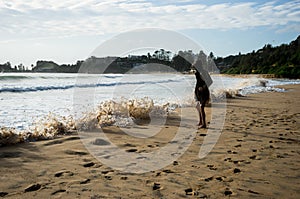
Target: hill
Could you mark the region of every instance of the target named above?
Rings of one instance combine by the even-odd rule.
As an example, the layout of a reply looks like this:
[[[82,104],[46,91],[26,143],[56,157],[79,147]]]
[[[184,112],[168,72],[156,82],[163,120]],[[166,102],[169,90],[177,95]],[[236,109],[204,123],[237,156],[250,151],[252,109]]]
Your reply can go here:
[[[130,55],[126,57],[91,57],[83,61],[78,61],[74,64],[57,64],[52,61],[37,61],[36,65],[32,67],[31,71],[26,68],[21,64],[13,68],[9,62],[0,65],[0,72],[42,72],[65,73],[75,73],[79,72],[90,73],[125,73],[130,72],[133,68],[138,69],[134,71],[143,73],[143,70],[150,71],[161,71],[166,69],[161,66],[166,66],[179,72],[186,72],[190,71],[192,63],[195,57],[201,57],[201,60],[204,60],[203,65],[208,71],[213,72],[213,60],[221,73],[230,74],[270,74],[275,77],[290,78],[300,78],[300,34],[295,41],[275,47],[267,43],[262,49],[245,54],[232,55],[225,57],[219,57],[215,58],[212,52],[207,56],[202,50],[197,54],[190,50],[186,51],[180,51],[171,57],[172,53],[163,49],[156,50],[153,55],[148,54],[146,55]]]
[[[273,47],[269,44],[267,44],[262,48],[256,51],[250,52],[252,53],[234,55],[228,56],[224,58],[220,57],[214,59],[215,63],[222,73],[231,74],[272,74],[277,77],[292,78],[300,78],[300,35],[293,41],[288,44],[283,44],[277,47]]]

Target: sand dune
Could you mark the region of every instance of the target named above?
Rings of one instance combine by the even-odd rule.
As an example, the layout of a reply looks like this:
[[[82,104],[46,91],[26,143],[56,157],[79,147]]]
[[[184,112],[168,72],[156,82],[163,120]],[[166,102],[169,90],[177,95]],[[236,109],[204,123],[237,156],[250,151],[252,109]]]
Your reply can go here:
[[[149,198],[222,198],[226,197],[235,198],[300,198],[300,174],[299,170],[300,162],[300,85],[285,86],[290,92],[282,93],[264,93],[228,100],[226,120],[221,136],[210,154],[201,160],[198,156],[199,150],[207,134],[207,130],[197,130],[195,126],[184,126],[196,133],[192,143],[184,154],[169,165],[161,169],[141,174],[126,173],[110,168],[93,157],[85,147],[77,134],[62,137],[52,140],[8,146],[0,148],[0,197],[9,198]],[[147,139],[143,142],[120,133],[119,129],[115,127],[106,128],[106,133],[114,143],[128,152],[135,153],[142,153],[154,151],[167,144],[173,137],[179,126],[179,118],[172,117],[165,125],[158,135]],[[193,118],[196,114],[194,108],[188,108],[190,115],[186,116]],[[211,108],[207,108],[209,119],[211,114]],[[151,131],[145,124],[144,130]],[[211,124],[208,128],[215,128]]]

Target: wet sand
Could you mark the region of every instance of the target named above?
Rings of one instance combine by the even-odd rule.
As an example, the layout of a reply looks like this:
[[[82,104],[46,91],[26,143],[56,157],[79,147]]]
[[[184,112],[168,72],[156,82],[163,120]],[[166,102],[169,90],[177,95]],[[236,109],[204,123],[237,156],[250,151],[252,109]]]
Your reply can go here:
[[[181,157],[164,168],[141,174],[124,173],[110,168],[97,160],[89,153],[82,143],[78,135],[65,136],[52,140],[1,147],[0,152],[0,197],[9,198],[149,198],[260,198],[300,198],[300,130],[300,85],[283,86],[289,91],[285,93],[262,93],[228,100],[225,125],[217,143],[211,152],[204,159],[199,159],[198,154],[203,141],[207,135],[207,129],[198,130],[190,125],[185,127],[196,133],[193,143]],[[148,139],[144,142],[138,141],[129,136],[121,135],[118,128],[112,127],[105,129],[110,139],[120,147],[132,153],[138,153],[154,151],[167,144],[178,129],[179,121],[177,117],[171,117],[158,135]],[[190,113],[187,117],[194,117],[196,113],[194,108],[188,108]],[[211,108],[207,108],[208,119],[211,115]],[[142,127],[149,132],[153,130],[146,126]],[[208,128],[214,128],[211,124]]]

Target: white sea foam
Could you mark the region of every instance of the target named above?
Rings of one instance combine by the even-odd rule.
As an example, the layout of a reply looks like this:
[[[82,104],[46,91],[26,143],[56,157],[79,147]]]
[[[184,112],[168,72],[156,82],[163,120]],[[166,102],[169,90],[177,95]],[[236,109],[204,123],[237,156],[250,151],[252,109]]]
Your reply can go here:
[[[59,135],[64,135],[77,130],[85,131],[103,127],[104,126],[109,126],[113,125],[121,127],[128,127],[134,125],[134,120],[148,120],[155,117],[166,117],[169,112],[169,104],[162,105],[155,105],[152,99],[147,97],[143,98],[127,99],[123,98],[118,101],[110,100],[102,102],[97,108],[98,109],[85,113],[81,118],[76,121],[71,116],[67,117],[62,117],[51,113],[39,120],[33,123],[33,124],[28,130],[20,130],[13,128],[4,127],[0,129],[0,146],[2,145],[13,144],[21,142],[42,140],[55,138]]]
[[[159,105],[154,104],[153,100],[148,97],[143,98],[127,99],[123,98],[117,101],[113,100],[108,100],[103,102],[98,106],[96,110],[84,114],[82,118],[80,118],[76,121],[78,129],[83,130],[89,130],[100,127],[113,125],[122,127],[126,127],[134,125],[134,120],[145,120],[150,119],[156,117],[166,117],[170,111],[174,110],[173,107],[170,107],[169,104]]]

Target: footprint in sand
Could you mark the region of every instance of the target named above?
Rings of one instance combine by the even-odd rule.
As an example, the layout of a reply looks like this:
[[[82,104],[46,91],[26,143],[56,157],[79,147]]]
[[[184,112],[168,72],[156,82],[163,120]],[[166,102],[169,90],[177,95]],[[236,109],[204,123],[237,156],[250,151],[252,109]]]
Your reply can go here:
[[[230,154],[237,154],[237,152],[236,151],[228,150],[227,153]]]
[[[86,179],[82,181],[80,181],[80,184],[86,184],[90,183],[91,180],[90,179]]]
[[[225,192],[224,190],[224,195],[227,196],[229,196],[233,194],[233,192],[228,188],[226,188]]]
[[[64,189],[60,189],[58,190],[57,190],[51,193],[51,195],[57,195],[55,194],[66,192],[66,190]]]
[[[105,171],[101,171],[101,173],[105,175],[111,172],[114,172],[114,170],[107,170]]]
[[[54,176],[56,177],[67,176],[72,176],[75,174],[73,172],[69,171],[59,171],[57,172],[56,172]]]
[[[211,170],[217,170],[217,168],[213,165],[207,165],[207,167]]]
[[[150,148],[156,148],[161,146],[159,144],[155,144],[155,145],[150,144],[146,146]]]
[[[215,179],[221,182],[225,180],[227,178],[224,176],[218,176],[220,177],[216,177]]]
[[[112,180],[112,176],[104,176],[104,178],[108,180]]]
[[[205,177],[204,181],[208,182],[212,180],[213,180],[213,176],[210,177],[206,178]]]
[[[189,189],[185,189],[185,191],[186,195],[195,196],[197,196],[197,198],[208,198],[208,196],[206,194],[202,193],[199,192],[191,188],[187,188]]]
[[[234,164],[238,164],[242,162],[243,162],[243,160],[239,161],[241,160],[234,160],[233,162]]]
[[[30,185],[26,188],[25,188],[24,192],[30,192],[39,190],[41,187],[41,185],[37,183],[38,184],[34,184]]]
[[[282,155],[279,154],[275,156],[278,158],[286,158]]]
[[[197,195],[197,191],[196,193],[192,188],[187,188],[189,189],[185,189],[186,196],[187,195]]]
[[[160,183],[154,183],[152,189],[155,190],[159,190],[163,188],[161,186]]]
[[[234,171],[232,172],[236,174],[241,172],[242,171],[238,168],[236,168],[233,170]]]
[[[130,149],[127,149],[126,152],[137,152],[138,150],[134,148]]]
[[[4,196],[8,195],[8,192],[0,192],[0,197],[4,197]]]
[[[91,167],[95,165],[95,163],[93,162],[89,162],[84,164],[83,163],[83,167]]]
[[[260,158],[255,155],[248,157],[253,160],[260,160],[262,158]]]

